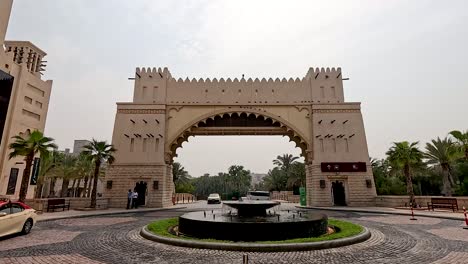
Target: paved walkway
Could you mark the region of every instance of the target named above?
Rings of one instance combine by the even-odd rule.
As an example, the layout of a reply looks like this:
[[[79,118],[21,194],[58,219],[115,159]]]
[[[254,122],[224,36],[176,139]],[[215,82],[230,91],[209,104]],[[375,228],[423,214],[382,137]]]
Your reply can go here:
[[[398,215],[388,215],[365,212],[310,210],[316,212],[325,213],[334,218],[347,220],[366,226],[372,232],[372,237],[365,242],[345,247],[323,250],[296,252],[262,253],[245,253],[241,252],[184,248],[161,244],[144,239],[138,233],[142,226],[156,219],[174,217],[192,210],[210,210],[222,207],[218,205],[209,205],[202,202],[185,207],[167,210],[151,211],[144,209],[137,211],[125,211],[125,214],[111,215],[98,215],[82,218],[61,219],[39,222],[28,236],[12,236],[0,241],[0,263],[146,263],[195,264],[224,263],[234,263],[241,264],[243,255],[249,254],[249,263],[337,263],[341,264],[354,263],[409,263],[413,264],[432,263],[440,264],[451,263],[468,263],[468,230],[462,229],[460,220],[420,217],[416,221],[411,221],[408,216]],[[293,209],[295,204],[282,204],[283,209]]]
[[[177,209],[186,208],[186,204],[178,204],[172,207],[164,208],[143,208],[143,207],[136,209],[129,209],[111,208],[103,210],[82,211],[80,210],[71,210],[51,212],[44,212],[38,215],[38,221],[45,221],[63,219],[70,218],[74,218],[94,216],[107,215],[113,215],[133,213],[140,212],[149,212],[165,210]]]
[[[411,215],[411,211],[410,208],[397,208],[375,207],[341,207],[337,206],[331,207],[306,207],[296,206],[299,208],[305,208],[335,211],[357,212],[370,213],[378,213],[402,215]],[[419,209],[414,210],[414,215],[417,216],[431,217],[448,219],[459,220],[463,220],[464,216],[463,212],[459,211],[460,212],[454,212],[447,210],[439,210],[431,211]]]

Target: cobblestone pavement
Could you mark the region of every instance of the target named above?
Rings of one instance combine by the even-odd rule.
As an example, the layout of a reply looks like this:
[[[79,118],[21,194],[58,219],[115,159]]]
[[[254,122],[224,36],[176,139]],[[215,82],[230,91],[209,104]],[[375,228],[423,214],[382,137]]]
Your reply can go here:
[[[40,222],[28,236],[12,236],[0,240],[0,263],[145,263],[169,263],[173,264],[184,263],[242,263],[243,254],[249,254],[249,263],[397,263],[401,264],[406,263],[416,264],[421,263],[468,263],[468,231],[461,228],[461,221],[417,217],[418,221],[409,221],[407,216],[381,215],[365,213],[323,211],[329,216],[354,222],[368,227],[373,236],[365,242],[345,247],[323,250],[295,252],[261,253],[252,253],[184,248],[166,245],[146,240],[139,235],[139,231],[142,226],[156,219],[174,217],[191,210],[196,210],[209,207],[205,204],[199,203],[188,208],[154,212],[134,213],[112,216],[100,216]],[[284,204],[283,209],[289,206]]]

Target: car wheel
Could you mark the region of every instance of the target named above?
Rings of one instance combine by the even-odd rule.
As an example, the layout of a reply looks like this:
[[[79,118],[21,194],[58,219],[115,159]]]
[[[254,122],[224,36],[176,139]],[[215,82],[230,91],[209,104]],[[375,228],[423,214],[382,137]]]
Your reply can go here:
[[[25,235],[30,233],[31,230],[33,226],[33,221],[30,219],[29,219],[24,223],[23,228],[21,233]]]

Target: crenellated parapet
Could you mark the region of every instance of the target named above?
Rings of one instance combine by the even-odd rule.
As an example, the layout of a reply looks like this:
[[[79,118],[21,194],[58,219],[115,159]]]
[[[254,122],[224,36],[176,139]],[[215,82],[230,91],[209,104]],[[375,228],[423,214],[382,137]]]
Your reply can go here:
[[[299,104],[322,103],[339,103],[344,102],[341,68],[310,68],[305,77],[299,78],[218,78],[180,78],[173,77],[167,68],[137,68],[135,75],[135,85],[134,102],[164,104],[262,104]]]

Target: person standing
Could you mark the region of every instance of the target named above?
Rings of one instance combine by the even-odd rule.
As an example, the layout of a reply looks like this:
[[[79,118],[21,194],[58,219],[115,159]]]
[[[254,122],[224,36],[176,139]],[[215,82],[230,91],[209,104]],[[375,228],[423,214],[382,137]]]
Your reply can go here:
[[[127,205],[126,209],[130,209],[131,205],[132,207],[132,203],[133,191],[132,193],[131,189],[129,189],[127,195]]]
[[[135,190],[137,189],[135,189],[132,194],[132,208],[138,208],[138,192]]]

